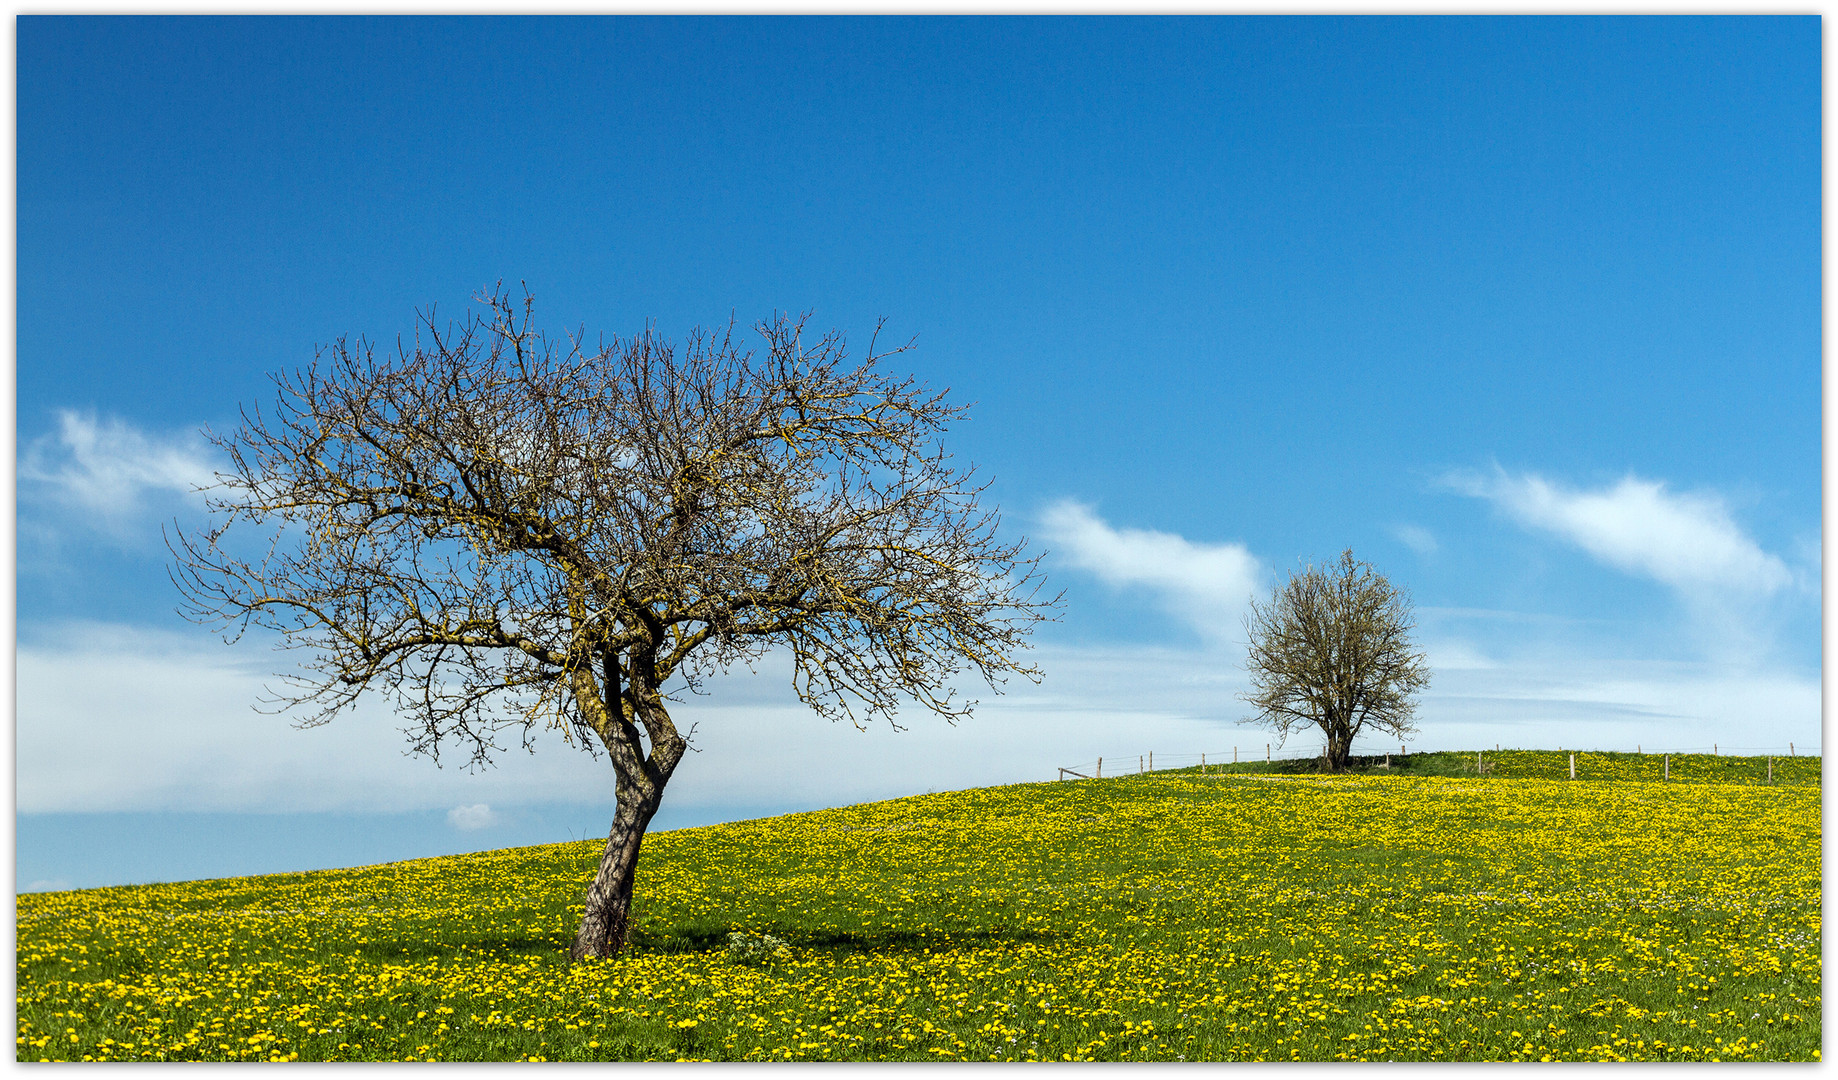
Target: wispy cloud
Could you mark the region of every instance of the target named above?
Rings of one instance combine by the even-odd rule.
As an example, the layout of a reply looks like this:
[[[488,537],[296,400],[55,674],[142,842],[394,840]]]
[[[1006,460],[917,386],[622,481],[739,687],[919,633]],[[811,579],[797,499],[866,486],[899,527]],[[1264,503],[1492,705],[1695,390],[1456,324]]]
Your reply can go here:
[[[1464,471],[1446,475],[1443,482],[1456,492],[1488,499],[1518,523],[1550,532],[1583,549],[1605,564],[1628,573],[1648,577],[1683,591],[1715,590],[1766,596],[1791,586],[1795,577],[1781,559],[1762,550],[1734,521],[1724,500],[1713,492],[1671,492],[1665,483],[1629,475],[1612,486],[1591,490],[1573,489],[1531,473],[1514,476],[1497,467],[1491,476]]]
[[[214,475],[203,440],[196,435],[152,436],[118,417],[99,418],[92,412],[59,410],[57,431],[32,442],[18,468],[23,492],[83,514],[88,522],[116,530],[143,507],[143,497],[150,492],[189,492],[213,482]]]
[[[1708,653],[1744,667],[1768,662],[1784,601],[1810,590],[1817,573],[1798,573],[1781,558],[1763,549],[1735,520],[1724,497],[1712,491],[1674,492],[1664,482],[1631,475],[1600,488],[1573,488],[1529,472],[1516,475],[1496,466],[1491,474],[1453,471],[1441,479],[1446,488],[1487,500],[1519,525],[1558,537],[1611,568],[1667,586],[1683,604],[1692,631]]]
[[[1434,555],[1440,547],[1435,537],[1428,529],[1412,524],[1396,524],[1391,529],[1391,534],[1420,556]]]
[[[450,825],[461,831],[474,831],[484,829],[496,824],[498,820],[497,816],[489,805],[484,803],[453,807],[448,813],[447,818]]]
[[[1115,528],[1083,504],[1068,500],[1051,505],[1041,517],[1044,537],[1070,563],[1115,587],[1143,587],[1157,594],[1164,606],[1209,637],[1226,637],[1238,631],[1241,615],[1264,575],[1260,562],[1242,545],[1195,543],[1175,534],[1131,528]]]

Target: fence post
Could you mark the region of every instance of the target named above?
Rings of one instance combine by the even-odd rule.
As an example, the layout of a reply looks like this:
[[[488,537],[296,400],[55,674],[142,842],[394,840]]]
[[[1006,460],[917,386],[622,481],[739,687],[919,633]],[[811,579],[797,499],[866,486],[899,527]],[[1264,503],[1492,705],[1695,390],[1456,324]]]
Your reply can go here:
[[[1139,775],[1145,771],[1144,766],[1144,756],[1139,754]]]
[[[1575,762],[1576,756],[1574,752],[1569,753],[1569,779],[1575,780]]]
[[[1149,751],[1148,758],[1148,767],[1149,771],[1153,771],[1153,753]]]
[[[1097,759],[1096,778],[1101,779],[1102,775],[1102,759],[1101,757]]]
[[[1669,781],[1669,754],[1663,756],[1663,779]]]
[[[1794,744],[1790,741],[1790,756],[1795,756],[1795,751]]]
[[[1767,760],[1768,766],[1768,782],[1772,784],[1772,759],[1770,755]]]
[[[1271,760],[1270,751],[1270,744],[1266,743],[1266,757],[1267,763]]]
[[[1200,770],[1202,775],[1204,775],[1206,770],[1206,756],[1204,751],[1201,756],[1201,766]]]
[[[1719,755],[1720,751],[1717,744],[1713,743],[1713,756]]]
[[[1477,776],[1482,774],[1482,756],[1481,752],[1477,751]]]
[[[1233,755],[1233,762],[1234,764],[1238,763],[1239,759],[1238,751],[1238,747],[1234,746]]]

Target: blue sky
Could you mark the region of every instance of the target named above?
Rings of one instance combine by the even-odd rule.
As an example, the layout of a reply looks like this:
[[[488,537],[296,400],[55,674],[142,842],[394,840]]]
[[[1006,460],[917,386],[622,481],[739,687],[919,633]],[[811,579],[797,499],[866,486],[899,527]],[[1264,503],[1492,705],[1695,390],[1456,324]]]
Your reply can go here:
[[[311,733],[246,708],[280,660],[257,642],[229,648],[176,617],[159,524],[200,520],[189,486],[214,464],[195,434],[267,395],[267,378],[343,334],[393,341],[428,304],[457,317],[493,281],[527,282],[545,327],[624,335],[805,310],[860,339],[884,315],[918,376],[977,406],[949,445],[988,474],[1009,529],[1044,546],[1065,614],[1036,635],[1044,683],[1013,687],[965,725],[860,734],[805,715],[770,666],[693,703],[701,745],[667,795],[663,826],[1051,775],[1099,755],[1218,753],[1265,738],[1238,725],[1243,601],[1299,564],[1352,547],[1413,592],[1435,672],[1415,746],[1804,746],[1820,742],[1820,28],[1805,18],[650,19],[19,19],[17,36],[18,878],[22,889],[317,866],[565,838],[604,828],[611,777],[558,744],[479,776],[407,758],[382,705]]]

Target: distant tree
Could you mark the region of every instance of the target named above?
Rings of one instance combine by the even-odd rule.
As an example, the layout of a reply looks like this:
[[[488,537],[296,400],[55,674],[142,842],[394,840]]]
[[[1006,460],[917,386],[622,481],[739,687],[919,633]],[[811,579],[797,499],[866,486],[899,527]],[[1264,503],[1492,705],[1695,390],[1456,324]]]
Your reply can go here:
[[[938,447],[937,438],[962,410],[913,381],[881,375],[875,350],[851,367],[838,333],[804,345],[801,319],[760,323],[763,357],[744,350],[733,334],[692,334],[682,352],[650,333],[590,349],[571,336],[565,347],[531,330],[532,299],[480,295],[490,314],[440,329],[429,310],[410,344],[379,360],[369,343],[339,341],[301,372],[273,376],[279,395],[269,411],[245,409],[239,430],[213,439],[230,461],[207,500],[217,519],[203,535],[173,534],[174,572],[190,617],[225,627],[231,641],[256,624],[311,655],[270,704],[313,707],[299,726],[321,725],[368,690],[392,696],[409,720],[412,749],[438,758],[443,741],[459,741],[475,767],[488,763],[500,732],[516,732],[527,750],[539,724],[611,762],[617,809],[570,956],[610,957],[624,947],[640,841],[689,745],[668,707],[711,674],[780,647],[792,663],[795,693],[821,714],[863,726],[909,700],[952,721],[971,711],[946,682],[968,668],[994,688],[1010,673],[1039,677],[1015,658],[1032,624],[1058,601],[1039,597],[1038,557],[996,537],[998,515],[979,506],[980,486]],[[231,534],[261,527],[261,547],[231,546]]]
[[[1428,685],[1431,676],[1425,658],[1409,640],[1415,625],[1410,599],[1369,564],[1355,559],[1349,548],[1331,568],[1308,566],[1274,590],[1268,604],[1253,602],[1245,618],[1252,689],[1241,697],[1259,711],[1242,722],[1271,726],[1285,739],[1297,727],[1317,726],[1325,738],[1328,769],[1338,772],[1346,768],[1353,738],[1369,728],[1397,736],[1414,732],[1415,694]]]

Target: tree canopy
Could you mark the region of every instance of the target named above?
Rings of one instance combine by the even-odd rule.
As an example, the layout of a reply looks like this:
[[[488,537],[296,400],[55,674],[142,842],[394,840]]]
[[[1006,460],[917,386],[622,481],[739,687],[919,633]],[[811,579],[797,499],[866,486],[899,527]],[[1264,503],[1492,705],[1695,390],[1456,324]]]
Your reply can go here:
[[[1039,675],[1017,658],[1030,628],[1053,607],[1024,539],[1004,540],[971,469],[956,469],[938,439],[963,409],[914,380],[884,374],[883,362],[909,345],[850,362],[839,332],[805,341],[805,319],[760,322],[757,354],[735,332],[693,332],[680,350],[651,331],[589,347],[578,333],[560,342],[532,329],[533,300],[496,291],[480,297],[486,313],[442,327],[429,309],[411,339],[380,355],[369,341],[338,341],[303,370],[275,376],[276,400],[215,441],[229,460],[207,500],[215,520],[202,535],[174,530],[175,576],[193,618],[226,626],[232,639],[256,625],[305,657],[273,702],[321,724],[368,692],[388,693],[409,721],[413,749],[435,755],[456,740],[475,764],[487,763],[507,731],[527,746],[542,728],[611,759],[619,809],[573,955],[609,956],[622,946],[638,844],[688,743],[669,715],[671,701],[712,674],[780,647],[791,657],[796,694],[819,713],[863,725],[910,702],[952,720],[971,711],[949,680],[968,670],[994,688],[1009,674]],[[253,528],[263,539],[258,550],[235,539]]]
[[[1297,728],[1318,727],[1325,739],[1328,768],[1345,770],[1353,738],[1370,728],[1396,736],[1414,732],[1415,695],[1430,683],[1427,660],[1409,639],[1415,624],[1410,598],[1366,562],[1355,560],[1349,548],[1332,567],[1307,566],[1274,590],[1267,603],[1252,602],[1245,618],[1251,688],[1242,698],[1258,711],[1243,722],[1271,726],[1284,738]]]

